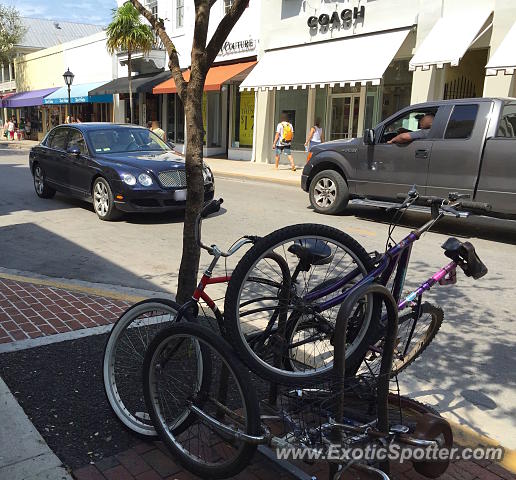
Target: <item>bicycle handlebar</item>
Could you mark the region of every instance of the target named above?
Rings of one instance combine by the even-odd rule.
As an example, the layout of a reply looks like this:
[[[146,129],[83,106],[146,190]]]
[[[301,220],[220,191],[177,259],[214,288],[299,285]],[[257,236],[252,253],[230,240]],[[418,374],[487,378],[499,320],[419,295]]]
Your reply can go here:
[[[217,213],[220,209],[223,199],[221,198],[217,200],[214,199],[204,206],[199,215],[197,216],[195,226],[195,239],[198,246],[212,254],[218,256],[226,257],[230,256],[246,244],[252,243],[255,244],[259,237],[251,236],[246,236],[235,244],[227,251],[222,251],[215,245],[208,246],[201,241],[201,230],[202,220],[212,214]]]

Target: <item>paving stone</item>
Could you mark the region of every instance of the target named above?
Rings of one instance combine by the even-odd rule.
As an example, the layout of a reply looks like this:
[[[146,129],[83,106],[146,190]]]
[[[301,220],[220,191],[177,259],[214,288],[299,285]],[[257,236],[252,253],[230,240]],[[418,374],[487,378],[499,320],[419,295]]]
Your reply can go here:
[[[163,477],[170,476],[181,471],[183,469],[177,465],[171,458],[158,449],[154,449],[142,455],[143,459],[158,473]]]
[[[121,464],[117,466],[112,468],[104,471],[103,474],[107,480],[134,480],[134,476],[129,473]]]
[[[150,470],[151,468],[143,459],[139,454],[131,450],[122,453],[115,456],[118,460],[132,475],[136,476],[142,473]]]
[[[116,457],[114,456],[110,456],[96,462],[95,463],[96,468],[101,471],[105,471],[106,470],[114,467],[120,465],[120,463]]]
[[[78,480],[105,480],[105,478],[99,471],[96,467],[92,465],[87,466],[79,469],[73,472],[73,476]]]

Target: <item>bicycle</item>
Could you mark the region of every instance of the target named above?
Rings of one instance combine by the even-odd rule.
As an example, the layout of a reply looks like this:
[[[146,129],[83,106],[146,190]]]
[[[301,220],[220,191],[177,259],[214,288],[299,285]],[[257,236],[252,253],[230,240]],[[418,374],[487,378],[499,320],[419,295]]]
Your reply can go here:
[[[333,333],[339,313],[335,316],[335,309],[348,297],[363,286],[377,282],[386,286],[395,272],[392,291],[400,312],[410,308],[411,312],[400,317],[400,324],[405,330],[405,338],[400,340],[393,375],[399,373],[417,358],[435,336],[443,318],[441,309],[422,303],[422,296],[437,283],[443,285],[456,282],[456,268],[460,266],[466,275],[478,279],[486,274],[487,270],[470,243],[449,238],[443,246],[445,253],[452,261],[440,270],[402,301],[401,297],[413,244],[447,213],[465,219],[471,212],[458,210],[485,211],[491,207],[483,203],[463,201],[464,195],[450,193],[448,199],[420,196],[414,186],[402,203],[392,209],[401,213],[419,200],[431,206],[432,218],[399,242],[387,247],[384,254],[364,257],[361,247],[344,233],[326,226],[306,224],[285,227],[262,238],[248,251],[237,265],[229,282],[225,301],[226,327],[228,338],[240,357],[250,369],[271,382],[282,383],[327,378],[331,371],[334,344]],[[275,357],[269,352],[254,348],[254,339],[278,328],[275,316],[264,318],[246,307],[256,291],[249,287],[249,280],[257,269],[264,275],[266,268],[262,259],[272,253],[281,254],[292,272],[286,305],[272,305],[278,299],[269,301],[268,311],[287,310],[283,336],[276,334],[274,340]],[[384,320],[377,305],[369,295],[358,300],[354,313],[349,320],[347,342],[348,372],[355,373],[369,354],[369,360],[374,360],[374,354],[380,352]],[[336,274],[335,268],[317,268],[334,261],[336,253],[345,244],[353,247],[366,269],[366,275],[358,266]],[[304,344],[317,342],[319,354],[307,356]],[[415,330],[419,321],[428,326],[420,332]],[[396,226],[396,221],[389,227],[389,241]],[[304,285],[300,285],[298,274],[302,272]],[[420,321],[424,314],[429,316],[427,320]],[[269,268],[271,279],[275,272]]]
[[[389,291],[378,285],[365,285],[344,304],[350,316],[357,298],[368,292],[384,297],[387,310],[387,348],[382,354],[381,376],[359,376],[342,382],[345,366],[345,341],[347,317],[338,319],[336,334],[339,346],[331,381],[324,385],[311,384],[293,388],[288,385],[273,404],[270,400],[258,402],[261,385],[256,380],[251,384],[250,374],[225,340],[203,326],[190,323],[176,324],[159,332],[150,344],[145,356],[143,386],[147,408],[163,442],[184,467],[203,478],[232,478],[246,467],[258,445],[267,445],[278,449],[301,448],[307,450],[317,459],[323,459],[335,465],[330,471],[330,479],[337,479],[345,469],[354,468],[377,474],[384,480],[389,477],[375,466],[332,455],[333,447],[362,449],[374,447],[383,448],[394,443],[425,448],[450,448],[453,441],[451,430],[447,422],[419,403],[388,393],[389,376],[397,321],[396,305]],[[447,461],[433,462],[420,459],[415,465],[417,471],[432,478],[442,474],[448,465]],[[384,461],[380,468],[389,470]],[[266,412],[260,416],[260,407]]]

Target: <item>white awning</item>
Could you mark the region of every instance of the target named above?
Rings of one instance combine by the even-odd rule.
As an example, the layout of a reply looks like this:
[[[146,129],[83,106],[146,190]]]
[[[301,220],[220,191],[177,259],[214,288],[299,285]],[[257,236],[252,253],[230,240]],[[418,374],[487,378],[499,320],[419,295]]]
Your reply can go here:
[[[428,70],[433,64],[442,69],[447,62],[453,66],[457,66],[460,60],[471,45],[478,38],[481,29],[492,12],[491,8],[479,8],[466,11],[461,10],[460,13],[447,15],[439,19],[417,49],[415,54],[409,63],[409,70],[415,70],[418,66],[423,70]]]
[[[507,74],[512,75],[516,70],[516,22],[511,28],[496,51],[494,53],[489,60],[486,66],[486,75],[496,75],[500,70]]]
[[[382,76],[409,33],[410,28],[396,31],[352,37],[333,41],[316,43],[282,49],[267,51],[241,85],[240,90],[284,88],[301,88],[330,85],[331,86],[348,84],[352,85],[370,82],[374,85],[379,84]]]

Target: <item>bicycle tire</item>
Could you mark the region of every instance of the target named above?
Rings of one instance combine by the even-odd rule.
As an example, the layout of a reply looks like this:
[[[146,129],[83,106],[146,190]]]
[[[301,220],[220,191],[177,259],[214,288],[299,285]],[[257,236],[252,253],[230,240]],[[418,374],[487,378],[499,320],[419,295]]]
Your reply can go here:
[[[149,346],[145,358],[143,372],[143,378],[144,392],[146,403],[157,432],[168,449],[186,469],[202,478],[211,478],[215,479],[233,477],[243,470],[250,462],[257,446],[244,442],[240,445],[238,453],[230,463],[219,465],[202,465],[200,457],[202,448],[194,449],[198,453],[194,454],[194,458],[186,453],[186,448],[181,444],[177,434],[169,428],[170,422],[163,416],[156,388],[156,371],[162,372],[162,368],[156,369],[155,365],[166,346],[172,339],[190,337],[200,344],[203,366],[205,361],[212,357],[206,351],[212,349],[220,356],[225,366],[233,375],[243,401],[243,410],[246,414],[246,433],[250,435],[259,435],[261,428],[259,406],[255,391],[248,386],[252,384],[249,373],[239,359],[233,352],[229,344],[221,336],[214,336],[212,331],[200,325],[189,323],[180,323],[163,330],[157,334]],[[215,372],[214,366],[210,366],[210,374]],[[170,394],[171,398],[176,401],[176,395]],[[179,387],[179,398],[183,393]],[[188,400],[195,403],[190,395]],[[181,381],[173,384],[180,385]],[[239,440],[232,439],[232,443]]]
[[[244,338],[240,328],[239,315],[239,305],[241,289],[255,264],[270,251],[283,242],[304,237],[319,238],[326,238],[341,245],[355,260],[359,262],[364,275],[370,272],[374,267],[372,259],[361,245],[349,235],[337,229],[325,225],[313,224],[299,224],[282,228],[263,237],[244,255],[235,268],[227,288],[224,308],[225,314],[225,326],[228,339],[240,358],[254,373],[267,380],[274,383],[288,385],[298,385],[304,382],[315,382],[324,380],[330,377],[332,368],[327,368],[322,372],[302,373],[285,370],[269,365],[258,357],[251,349]],[[367,325],[360,341],[369,345],[376,333],[380,314],[380,304],[370,296],[371,310]]]
[[[121,393],[122,388],[117,382],[114,367],[117,352],[122,336],[135,321],[147,313],[160,312],[171,315],[177,315],[180,305],[174,301],[162,298],[150,298],[137,303],[128,308],[118,319],[114,325],[105,344],[102,366],[104,390],[108,401],[114,414],[124,426],[140,436],[147,438],[158,437],[152,423],[137,412],[131,412],[129,406],[124,403]],[[141,387],[142,372],[136,373],[137,381],[131,384],[136,396],[141,395],[141,405],[144,406],[143,391],[137,392]],[[142,364],[146,347],[150,342],[150,338],[146,345],[142,345]]]
[[[417,360],[431,343],[437,334],[441,326],[444,319],[444,314],[441,308],[426,302],[421,305],[421,316],[426,315],[430,315],[431,319],[422,339],[415,343],[411,338],[411,347],[406,354],[400,359],[395,353],[393,361],[393,366],[391,372],[391,378],[397,375],[403,371]],[[398,335],[400,332],[401,326],[413,319],[413,313],[411,312],[399,317],[398,327]],[[371,371],[375,370],[372,361],[367,368]],[[404,341],[401,346],[404,347]]]

